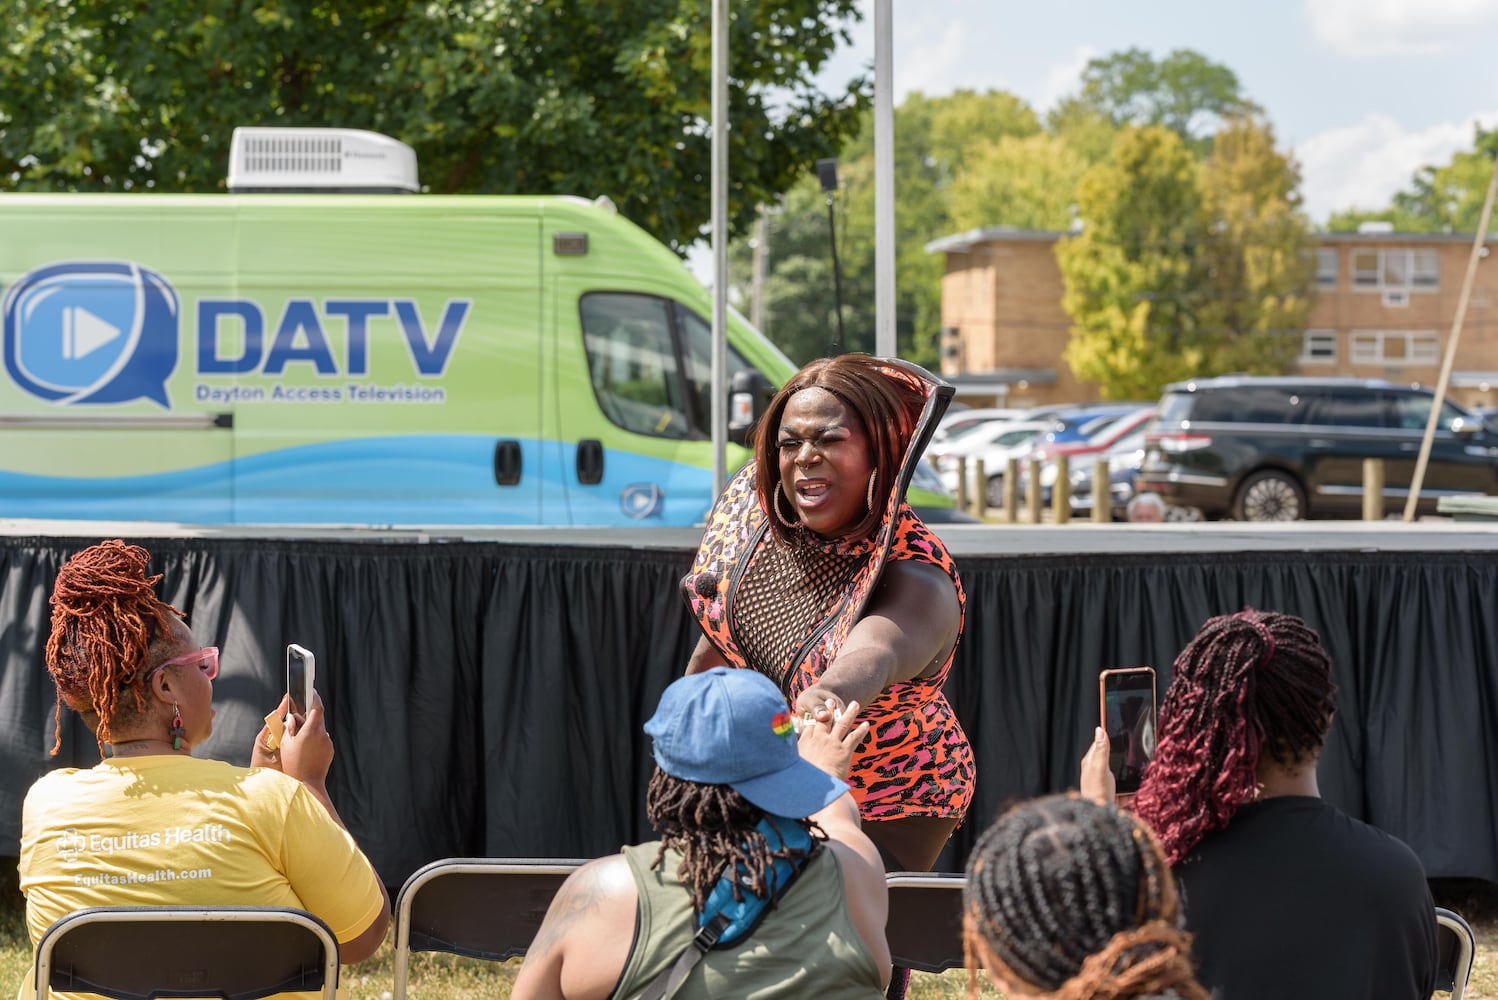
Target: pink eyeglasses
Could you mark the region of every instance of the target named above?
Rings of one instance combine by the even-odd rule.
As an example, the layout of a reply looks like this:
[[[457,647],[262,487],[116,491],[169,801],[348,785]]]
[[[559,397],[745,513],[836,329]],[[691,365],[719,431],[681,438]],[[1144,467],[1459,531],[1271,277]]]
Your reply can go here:
[[[153,673],[167,667],[183,665],[196,665],[211,682],[219,673],[219,647],[210,646],[164,661],[148,671],[144,680],[148,680]]]

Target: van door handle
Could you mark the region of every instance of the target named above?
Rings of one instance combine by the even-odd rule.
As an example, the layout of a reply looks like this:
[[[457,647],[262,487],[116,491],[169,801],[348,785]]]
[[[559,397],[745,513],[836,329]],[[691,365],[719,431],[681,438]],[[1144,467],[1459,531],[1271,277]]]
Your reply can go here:
[[[500,440],[495,447],[493,465],[495,481],[499,486],[514,486],[520,483],[522,476],[522,464],[520,442],[513,440]]]
[[[1407,452],[1419,450],[1420,445],[1412,442],[1403,442],[1400,446],[1401,450]]]
[[[1333,442],[1327,439],[1311,439],[1308,443],[1309,447],[1321,449],[1332,447]]]
[[[583,485],[596,485],[602,481],[604,468],[604,455],[602,443],[596,439],[583,439],[578,442],[576,452],[576,467],[578,482]]]

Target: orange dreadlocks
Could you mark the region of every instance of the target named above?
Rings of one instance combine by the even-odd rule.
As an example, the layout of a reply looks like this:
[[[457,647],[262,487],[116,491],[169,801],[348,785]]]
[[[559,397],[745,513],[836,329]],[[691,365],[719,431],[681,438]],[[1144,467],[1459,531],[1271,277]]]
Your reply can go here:
[[[117,713],[120,695],[128,690],[134,697],[137,711],[146,708],[144,688],[141,681],[149,664],[150,642],[170,635],[172,616],[183,617],[181,611],[159,599],[153,588],[162,576],[145,576],[149,555],[143,548],[116,539],[95,545],[74,555],[59,571],[51,599],[51,632],[46,647],[46,666],[56,686],[58,698],[52,756],[60,749],[61,708],[64,702],[75,711],[97,713],[96,741],[103,759],[105,742],[111,742],[111,723]]]

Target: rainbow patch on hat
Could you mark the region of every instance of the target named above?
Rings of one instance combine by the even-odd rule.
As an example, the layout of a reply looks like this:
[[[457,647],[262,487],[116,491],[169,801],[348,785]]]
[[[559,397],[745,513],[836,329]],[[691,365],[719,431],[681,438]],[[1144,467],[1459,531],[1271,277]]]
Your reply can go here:
[[[779,712],[771,720],[772,729],[775,734],[783,737],[792,733],[794,727],[792,717],[788,712]]]

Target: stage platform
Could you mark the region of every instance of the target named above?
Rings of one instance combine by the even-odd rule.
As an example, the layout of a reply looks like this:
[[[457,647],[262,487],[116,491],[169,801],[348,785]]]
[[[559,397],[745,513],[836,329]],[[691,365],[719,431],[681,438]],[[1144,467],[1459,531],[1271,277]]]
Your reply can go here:
[[[32,780],[50,767],[96,763],[95,741],[65,714],[62,755],[52,759],[53,690],[42,666],[51,582],[69,554],[102,538],[124,537],[148,547],[165,597],[185,611],[200,643],[222,647],[214,737],[198,752],[245,764],[262,717],[279,700],[285,644],[294,641],[312,649],[338,750],[329,785],[344,817],[392,886],[426,861],[449,856],[595,856],[648,836],[642,801],[652,762],[641,728],[666,684],[679,675],[698,634],[676,587],[699,540],[693,530],[270,527],[225,529],[131,523],[3,521],[0,535],[0,855],[18,850],[20,802]],[[1097,672],[1108,667],[1153,664],[1165,686],[1173,657],[1208,616],[1252,607],[1296,613],[1321,632],[1333,659],[1339,708],[1319,774],[1327,799],[1409,842],[1432,875],[1498,879],[1498,754],[1487,745],[1498,729],[1498,522],[1376,523],[933,526],[955,553],[967,593],[966,624],[947,692],[976,750],[980,782],[972,811],[941,864],[959,868],[978,830],[1010,800],[1071,787],[1098,716]]]

